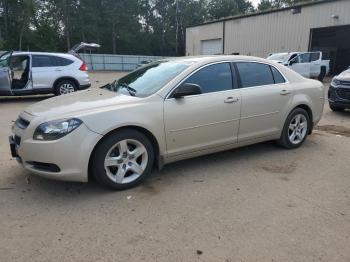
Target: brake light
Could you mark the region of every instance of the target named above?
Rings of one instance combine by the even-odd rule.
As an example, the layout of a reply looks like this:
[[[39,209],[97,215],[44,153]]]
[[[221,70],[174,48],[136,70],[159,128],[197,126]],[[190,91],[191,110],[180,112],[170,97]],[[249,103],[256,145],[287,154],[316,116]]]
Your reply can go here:
[[[87,65],[84,61],[83,63],[79,69],[81,71],[87,71],[88,69]]]

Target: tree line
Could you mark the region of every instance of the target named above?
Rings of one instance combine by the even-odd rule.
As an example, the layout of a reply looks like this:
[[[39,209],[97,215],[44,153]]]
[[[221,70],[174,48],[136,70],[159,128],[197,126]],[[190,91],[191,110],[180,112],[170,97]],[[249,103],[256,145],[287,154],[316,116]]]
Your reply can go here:
[[[249,0],[0,0],[0,50],[54,51],[58,52],[67,51],[75,44],[79,42],[93,42],[101,44],[100,53],[157,55],[172,56],[185,54],[185,39],[186,27],[207,21],[225,17],[244,14],[292,5],[305,0],[262,0],[256,9]]]

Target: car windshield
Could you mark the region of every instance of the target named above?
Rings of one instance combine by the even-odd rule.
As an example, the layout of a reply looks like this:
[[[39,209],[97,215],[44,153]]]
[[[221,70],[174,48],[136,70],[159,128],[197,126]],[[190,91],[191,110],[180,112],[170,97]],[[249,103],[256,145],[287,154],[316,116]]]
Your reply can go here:
[[[158,61],[145,66],[141,68],[130,73],[111,84],[103,87],[105,87],[112,91],[126,93],[135,96],[141,97],[145,97],[155,93],[176,76],[190,66],[191,63],[186,62],[170,61]]]
[[[287,60],[289,56],[289,54],[287,53],[276,53],[278,54],[273,54],[268,57],[267,59],[277,61],[287,61]]]
[[[9,63],[8,64],[8,60],[11,54],[11,52],[9,52],[2,54],[0,57],[0,68],[3,67],[8,67]]]

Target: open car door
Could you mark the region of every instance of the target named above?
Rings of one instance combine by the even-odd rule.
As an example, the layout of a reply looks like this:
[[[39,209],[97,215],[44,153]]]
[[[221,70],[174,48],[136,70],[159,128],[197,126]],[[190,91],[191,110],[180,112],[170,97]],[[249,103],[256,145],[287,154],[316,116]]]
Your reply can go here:
[[[12,83],[12,73],[10,65],[10,61],[12,54],[12,50],[11,52],[7,52],[0,56],[0,95],[12,95],[12,91],[11,87]]]
[[[69,52],[67,52],[74,55],[78,55],[78,52],[83,49],[90,50],[95,50],[101,47],[99,44],[93,43],[86,43],[82,42],[73,46]]]
[[[300,54],[289,61],[289,68],[290,68],[306,78],[310,78],[311,71],[310,54],[311,53],[300,53]]]

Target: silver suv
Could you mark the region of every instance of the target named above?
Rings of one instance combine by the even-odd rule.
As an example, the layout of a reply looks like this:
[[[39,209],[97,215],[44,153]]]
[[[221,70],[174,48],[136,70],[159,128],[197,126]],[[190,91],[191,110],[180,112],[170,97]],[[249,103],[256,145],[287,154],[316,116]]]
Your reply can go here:
[[[53,93],[56,95],[61,95],[88,88],[91,85],[87,71],[87,65],[76,52],[83,47],[91,46],[91,44],[80,43],[68,53],[23,52],[7,52],[0,57],[0,95],[19,95],[44,94]]]

